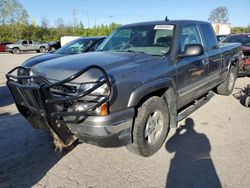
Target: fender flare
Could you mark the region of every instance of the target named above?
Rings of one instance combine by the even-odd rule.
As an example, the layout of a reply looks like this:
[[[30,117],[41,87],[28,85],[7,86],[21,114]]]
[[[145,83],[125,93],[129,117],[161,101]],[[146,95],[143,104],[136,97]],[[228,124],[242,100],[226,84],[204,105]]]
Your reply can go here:
[[[163,78],[163,79],[156,80],[145,84],[135,89],[130,96],[129,101],[127,106],[128,108],[137,106],[143,98],[149,95],[154,92],[156,92],[160,90],[165,89],[165,91],[162,96],[162,97],[166,102],[168,106],[170,118],[170,127],[177,127],[177,99],[175,83],[172,79],[167,78]]]

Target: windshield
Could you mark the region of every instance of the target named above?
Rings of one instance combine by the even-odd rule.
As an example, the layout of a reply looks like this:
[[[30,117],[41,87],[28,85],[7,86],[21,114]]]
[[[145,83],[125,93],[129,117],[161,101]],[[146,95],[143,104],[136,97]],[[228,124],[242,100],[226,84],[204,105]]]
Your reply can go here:
[[[66,44],[56,51],[55,50],[55,54],[77,54],[85,52],[85,49],[89,47],[92,43],[93,42],[89,39],[83,38],[79,38],[81,39],[77,39],[70,42]]]
[[[123,27],[119,28],[112,33],[99,47],[96,51],[103,51],[124,52],[133,52],[144,53],[152,55],[164,55],[170,52],[174,33],[174,25],[145,25],[143,26],[139,26]]]

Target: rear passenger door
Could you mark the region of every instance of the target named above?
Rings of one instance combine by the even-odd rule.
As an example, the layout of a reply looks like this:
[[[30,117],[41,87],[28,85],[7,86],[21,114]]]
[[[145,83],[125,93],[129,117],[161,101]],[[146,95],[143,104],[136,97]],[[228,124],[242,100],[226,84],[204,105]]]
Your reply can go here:
[[[214,31],[211,25],[205,23],[200,25],[203,37],[205,44],[205,52],[208,58],[209,63],[208,68],[208,75],[209,87],[211,88],[215,86],[218,82],[217,82],[220,78],[220,72],[222,64],[221,53],[221,52],[218,46]]]
[[[203,94],[207,85],[208,79],[207,81],[208,67],[208,60],[205,54],[199,56],[181,57],[177,57],[176,68],[176,85],[178,92],[179,99],[178,100],[178,107],[185,105],[193,100]],[[199,44],[204,46],[201,35],[199,27],[195,24],[190,24],[192,25],[187,25],[182,27],[179,33],[179,48],[178,53],[181,54],[184,52],[184,49],[187,44]]]
[[[35,50],[34,47],[33,41],[29,41],[29,45],[28,49],[31,50]]]

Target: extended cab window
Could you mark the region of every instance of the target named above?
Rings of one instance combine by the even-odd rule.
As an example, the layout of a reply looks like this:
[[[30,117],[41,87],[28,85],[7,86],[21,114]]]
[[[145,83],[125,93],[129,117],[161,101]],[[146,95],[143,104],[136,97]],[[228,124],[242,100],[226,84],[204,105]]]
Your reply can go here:
[[[209,50],[215,49],[217,46],[217,40],[215,36],[215,34],[213,28],[208,24],[201,24],[201,26],[200,24],[201,28],[204,38],[204,40],[206,44],[206,49]]]
[[[106,51],[123,52],[144,53],[152,55],[164,55],[170,52],[174,33],[174,25],[164,24],[166,25],[144,25],[140,26],[122,27],[114,31],[111,35],[107,37],[105,41],[99,46],[98,51]]]
[[[201,37],[198,29],[196,25],[188,25],[190,26],[186,26],[182,28],[180,38],[180,44],[179,42],[180,48],[180,52],[183,53],[186,45],[189,44],[200,44],[202,45]]]

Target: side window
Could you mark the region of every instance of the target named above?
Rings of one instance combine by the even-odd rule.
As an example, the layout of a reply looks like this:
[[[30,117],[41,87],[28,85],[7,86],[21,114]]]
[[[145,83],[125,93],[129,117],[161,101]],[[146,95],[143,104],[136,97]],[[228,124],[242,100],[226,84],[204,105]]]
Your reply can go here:
[[[180,44],[180,51],[181,53],[184,52],[185,46],[188,44],[200,44],[202,45],[200,34],[196,25],[188,25],[190,26],[186,26],[182,28],[181,32],[180,41],[179,46]]]
[[[217,44],[217,40],[213,29],[209,24],[201,24],[201,26],[200,24],[201,28],[204,38],[204,42],[205,40],[207,50],[211,50],[216,48]]]
[[[33,42],[31,41],[29,41],[29,44],[33,44]]]
[[[22,45],[27,45],[28,43],[28,41],[22,41]]]
[[[250,46],[250,35],[246,35],[242,36],[242,45],[245,46]]]

